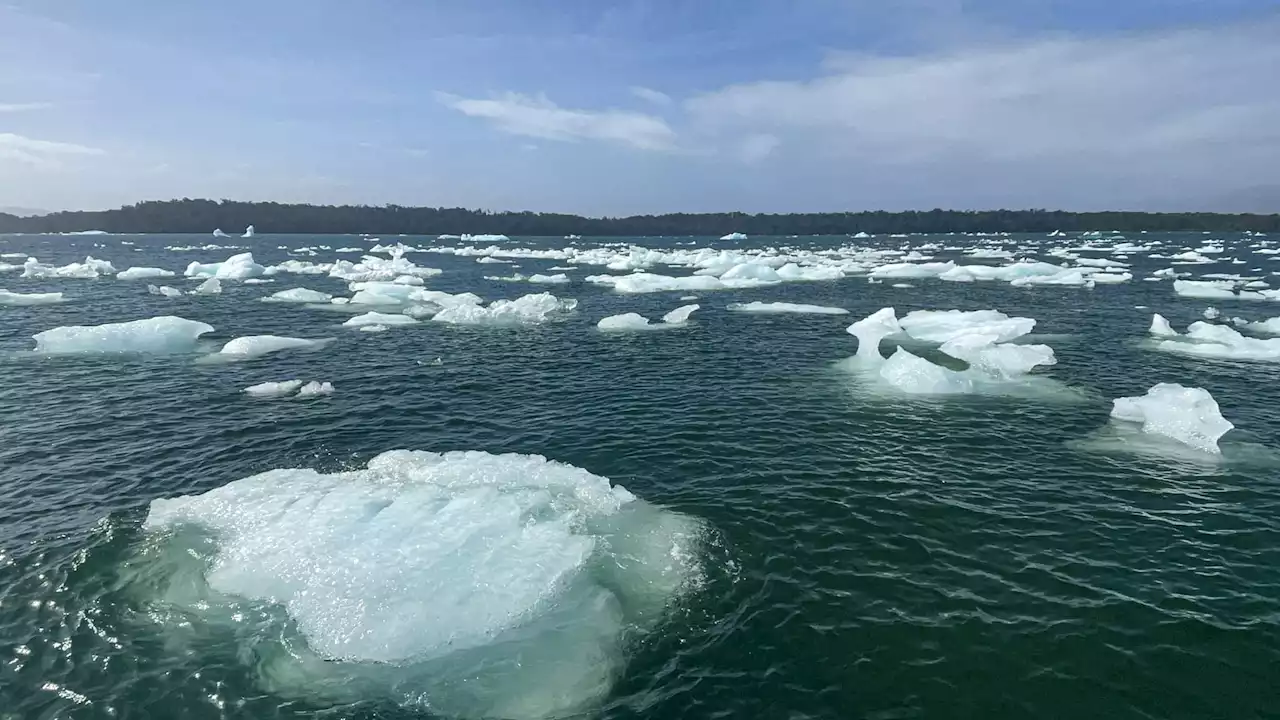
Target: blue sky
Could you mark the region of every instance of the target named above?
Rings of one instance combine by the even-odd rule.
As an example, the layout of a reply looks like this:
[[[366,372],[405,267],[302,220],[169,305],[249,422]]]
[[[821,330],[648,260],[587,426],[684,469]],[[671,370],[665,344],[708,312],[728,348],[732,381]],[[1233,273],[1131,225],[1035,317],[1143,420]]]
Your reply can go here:
[[[1273,0],[900,0],[467,0],[225,0],[214,4],[154,0],[0,0],[0,206],[89,209],[180,196],[292,201],[420,204],[612,214],[678,211],[806,211],[885,208],[1063,207],[1073,209],[1280,209],[1280,15]]]

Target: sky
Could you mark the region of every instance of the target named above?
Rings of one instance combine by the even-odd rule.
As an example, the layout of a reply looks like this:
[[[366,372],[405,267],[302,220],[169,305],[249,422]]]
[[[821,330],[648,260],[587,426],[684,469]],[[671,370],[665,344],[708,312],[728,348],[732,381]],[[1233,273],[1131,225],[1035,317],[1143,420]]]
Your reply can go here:
[[[96,210],[149,199],[200,197],[293,202],[421,205],[613,215],[671,212],[800,212],[862,210],[1017,208],[1280,211],[1280,7],[1272,0],[409,0],[223,0],[212,4],[164,0],[0,0],[0,207]]]

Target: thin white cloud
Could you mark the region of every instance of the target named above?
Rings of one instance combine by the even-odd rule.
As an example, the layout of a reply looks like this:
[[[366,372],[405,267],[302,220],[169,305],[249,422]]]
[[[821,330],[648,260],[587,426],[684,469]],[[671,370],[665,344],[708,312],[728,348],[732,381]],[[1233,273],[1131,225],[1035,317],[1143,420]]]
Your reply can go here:
[[[0,161],[10,160],[41,168],[56,168],[62,166],[62,160],[68,156],[89,156],[106,154],[104,150],[75,144],[34,139],[12,133],[0,133]]]
[[[442,93],[437,96],[443,104],[469,116],[488,120],[499,130],[510,134],[559,141],[591,140],[621,144],[644,150],[664,151],[675,149],[676,134],[664,120],[655,116],[620,110],[593,111],[561,108],[544,96],[530,96],[517,93],[507,93],[492,99],[470,99]]]
[[[1036,182],[1060,168],[1100,162],[1148,163],[1164,172],[1226,171],[1243,158],[1280,160],[1280,100],[1273,91],[1280,72],[1280,22],[1253,27],[1224,27],[1156,34],[1102,38],[1054,38],[1013,45],[975,47],[919,57],[836,56],[823,65],[824,74],[808,81],[761,81],[730,86],[691,99],[683,104],[699,133],[725,141],[771,135],[791,145],[807,146],[813,154],[873,164],[958,167],[975,160],[999,162]]]
[[[673,99],[668,95],[664,93],[650,88],[639,86],[634,86],[628,89],[632,95],[648,102],[658,105],[670,105]]]
[[[29,103],[0,103],[0,113],[10,113],[36,111],[50,109],[54,106],[50,103],[34,102]]]
[[[781,143],[779,138],[771,134],[763,133],[749,136],[741,143],[738,152],[739,158],[744,162],[750,164],[761,162],[773,153]]]

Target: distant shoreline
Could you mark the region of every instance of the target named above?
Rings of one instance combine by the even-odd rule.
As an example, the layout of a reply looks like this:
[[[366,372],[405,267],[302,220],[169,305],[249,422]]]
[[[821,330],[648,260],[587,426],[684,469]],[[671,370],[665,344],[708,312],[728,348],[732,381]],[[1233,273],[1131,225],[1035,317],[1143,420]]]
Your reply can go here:
[[[761,236],[936,234],[974,232],[1162,232],[1187,231],[1280,233],[1280,214],[1243,214],[1199,212],[1163,213],[1118,211],[1078,212],[1039,210],[940,210],[892,212],[878,211],[772,214],[722,213],[682,213],[620,217],[589,217],[567,214],[396,206],[344,206],[218,201],[185,199],[169,201],[150,201],[111,210],[58,212],[26,217],[0,213],[0,233],[63,233],[99,230],[111,233],[183,233],[208,234],[218,227],[234,238],[248,225],[255,225],[261,234],[399,234],[433,236],[445,234],[502,234],[510,236],[556,237],[721,236],[732,233]]]

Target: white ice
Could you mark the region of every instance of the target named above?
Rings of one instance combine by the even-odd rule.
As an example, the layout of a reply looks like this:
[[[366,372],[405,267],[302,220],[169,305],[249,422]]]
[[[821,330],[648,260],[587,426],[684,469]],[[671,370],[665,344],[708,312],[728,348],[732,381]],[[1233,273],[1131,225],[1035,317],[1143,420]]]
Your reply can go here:
[[[159,268],[149,267],[132,267],[117,274],[115,279],[122,280],[131,280],[174,277],[176,273],[172,271]]]
[[[323,382],[311,381],[301,387],[296,396],[300,398],[321,396],[334,394],[335,390],[334,386],[329,382]]]
[[[539,324],[550,321],[575,309],[578,301],[571,299],[560,299],[548,293],[524,295],[516,300],[497,300],[486,306],[470,304],[457,304],[444,307],[440,312],[434,315],[431,321],[461,325],[522,325]]]
[[[224,261],[204,264],[196,262],[190,263],[184,273],[187,277],[198,278],[216,278],[222,280],[241,280],[263,276],[268,270],[255,262],[252,253],[242,253],[231,256]]]
[[[277,382],[265,382],[245,388],[243,392],[256,397],[278,397],[292,394],[303,385],[303,381],[299,380],[289,380]]]
[[[329,294],[304,288],[292,288],[274,293],[270,296],[262,298],[262,302],[283,303],[322,303],[329,302],[333,296]]]
[[[187,621],[204,622],[203,633],[237,625],[231,618],[245,600],[281,608],[291,621],[244,636],[246,652],[239,653],[266,689],[294,697],[330,696],[341,702],[379,698],[420,708],[440,717],[527,720],[579,716],[607,697],[627,660],[627,652],[700,580],[704,531],[695,520],[649,505],[603,477],[537,456],[393,451],[375,457],[365,469],[326,475],[307,469],[274,470],[224,485],[201,495],[153,500],[143,528],[155,538],[150,555],[137,561],[169,568],[168,582],[147,583],[165,605],[178,607]]]
[[[1148,333],[1154,336],[1165,337],[1179,335],[1172,328],[1167,319],[1157,313],[1153,315],[1150,327]]]
[[[149,294],[162,296],[172,298],[181,297],[183,294],[181,290],[168,286],[164,286],[148,285],[147,288]]]
[[[975,334],[994,336],[991,342],[1004,343],[1030,333],[1036,324],[1034,318],[1012,317],[994,310],[967,311],[948,310],[944,311],[916,311],[909,313],[898,321],[902,329],[913,338],[927,342],[942,344],[962,336]]]
[[[194,295],[217,295],[222,293],[222,288],[221,281],[217,277],[209,278],[204,281],[189,294]]]
[[[849,311],[843,308],[815,305],[778,302],[756,302],[728,304],[727,309],[734,311],[756,313],[786,313],[840,315],[847,315]]]
[[[62,292],[46,293],[21,293],[13,292],[0,288],[0,306],[30,306],[62,303],[66,300]]]
[[[1160,383],[1151,388],[1145,396],[1120,398],[1114,401],[1111,417],[1117,420],[1141,424],[1144,433],[1160,435],[1206,453],[1219,454],[1218,440],[1235,426],[1223,417],[1217,403],[1209,392],[1200,388],[1189,388],[1178,384]]]
[[[749,238],[746,234],[738,232],[732,232],[721,237],[720,240],[725,241],[737,241],[746,240]]]
[[[342,323],[346,327],[383,326],[407,325],[418,324],[418,320],[410,316],[399,314],[387,314],[376,312],[369,312],[355,316]]]
[[[850,325],[845,331],[859,339],[856,356],[861,359],[873,361],[883,360],[879,347],[882,340],[888,337],[902,333],[902,328],[898,322],[894,308],[883,308],[875,313]]]
[[[36,345],[35,352],[49,354],[118,354],[129,353],[152,354],[190,352],[197,347],[200,336],[215,329],[210,325],[173,316],[161,316],[140,320],[91,326],[63,326],[33,335]]]
[[[218,352],[218,359],[229,360],[243,360],[256,358],[270,353],[292,349],[313,349],[322,347],[329,342],[331,338],[315,340],[283,336],[265,335],[237,337],[227,342]]]
[[[884,361],[879,370],[880,377],[890,386],[909,394],[939,395],[944,394],[965,394],[973,391],[973,382],[964,373],[948,369],[912,354],[900,346],[891,357]]]
[[[1266,320],[1246,323],[1245,328],[1258,332],[1275,335],[1280,335],[1280,317],[1275,317]]]
[[[72,263],[65,266],[54,266],[40,263],[36,258],[30,257],[24,262],[22,277],[33,278],[95,279],[102,275],[114,275],[118,272],[109,261],[95,259],[88,255],[82,263]]]

